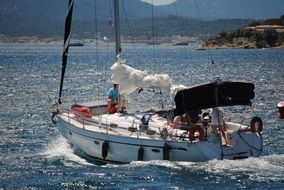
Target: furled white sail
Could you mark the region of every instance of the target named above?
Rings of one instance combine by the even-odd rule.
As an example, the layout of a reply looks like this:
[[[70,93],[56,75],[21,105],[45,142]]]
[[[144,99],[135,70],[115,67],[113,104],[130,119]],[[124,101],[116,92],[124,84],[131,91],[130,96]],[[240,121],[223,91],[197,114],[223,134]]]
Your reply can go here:
[[[128,94],[133,92],[136,90],[141,88],[146,89],[148,88],[153,89],[161,89],[168,90],[169,92],[171,85],[171,78],[166,74],[155,74],[151,75],[146,72],[148,71],[143,71],[135,69],[125,64],[125,61],[123,60],[118,56],[117,62],[112,65],[111,68],[113,74],[111,78],[111,81],[120,85],[119,90],[120,94]]]
[[[170,89],[170,94],[173,96],[171,97],[175,97],[176,94],[181,90],[188,88],[189,87],[179,84],[181,85],[172,85]]]

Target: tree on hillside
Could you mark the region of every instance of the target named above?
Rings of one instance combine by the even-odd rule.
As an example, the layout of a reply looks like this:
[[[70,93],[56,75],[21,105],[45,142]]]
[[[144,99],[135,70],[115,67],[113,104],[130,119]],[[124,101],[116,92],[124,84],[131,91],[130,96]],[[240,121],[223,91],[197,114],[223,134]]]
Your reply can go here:
[[[278,36],[278,40],[277,41],[278,45],[284,45],[284,33],[279,33]]]
[[[223,31],[219,33],[219,36],[222,38],[226,38],[228,34],[226,31]]]
[[[264,48],[270,47],[274,47],[277,42],[280,43],[278,42],[279,40],[278,33],[273,29],[267,29],[262,33],[258,32],[257,34],[256,32],[255,38],[256,42],[256,46],[257,48],[261,48],[266,47]]]
[[[266,29],[263,33],[263,39],[267,42],[270,47],[271,47],[275,46],[275,42],[276,43],[278,38],[278,34],[277,34],[276,30],[272,29]]]

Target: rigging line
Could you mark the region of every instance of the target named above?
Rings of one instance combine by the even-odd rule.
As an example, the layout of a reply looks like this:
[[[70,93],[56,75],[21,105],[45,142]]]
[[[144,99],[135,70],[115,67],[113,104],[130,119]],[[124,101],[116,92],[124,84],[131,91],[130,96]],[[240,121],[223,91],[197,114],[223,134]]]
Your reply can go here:
[[[107,82],[107,78],[110,78],[108,77],[107,76],[107,71],[110,66],[110,57],[110,39],[111,33],[113,26],[112,18],[113,18],[112,10],[114,9],[113,5],[113,1],[109,0],[108,1],[107,5],[108,7],[108,22],[105,33],[106,33],[106,39],[104,39],[102,40],[107,43],[106,50],[104,54],[104,58],[102,58],[102,63],[103,61],[102,68],[102,75],[103,73],[102,81],[105,85]]]
[[[130,23],[127,16],[125,9],[125,7],[123,1],[121,3],[122,7],[122,11],[125,16],[125,20],[127,25],[127,27],[129,31],[131,36],[131,40],[134,47],[135,53],[138,57],[138,54],[137,49],[135,44],[136,44],[134,39],[133,30],[131,28],[129,23]]]
[[[114,9],[113,6],[113,1],[108,0],[110,1],[108,1],[109,13],[108,28],[112,28],[113,26],[112,20],[113,16],[112,11]],[[106,58],[107,62],[109,59],[110,53],[109,49],[110,51],[110,40],[109,40],[111,35],[110,34],[111,32],[109,31],[112,31],[107,29],[107,43]],[[104,66],[103,70],[104,72],[104,77],[103,79],[106,84],[107,78],[107,70],[109,62],[108,64],[103,64]]]
[[[64,48],[62,56],[62,68],[61,77],[60,86],[58,102],[60,104],[62,103],[61,99],[63,87],[63,83],[65,74],[65,72],[67,64],[67,59],[69,47],[70,40],[71,26],[72,20],[72,16],[73,10],[74,0],[69,0],[68,7],[68,12],[65,20],[65,24],[64,41]]]
[[[249,113],[248,115],[249,108],[251,108],[253,107],[244,107],[244,111],[242,113],[241,118],[242,116],[241,121],[241,125],[244,125],[245,121],[248,119]],[[247,128],[250,126],[246,125],[246,129]],[[254,111],[252,108],[252,112],[254,112]]]
[[[176,5],[176,1],[173,0],[173,5],[175,10],[175,14],[177,18],[178,16],[178,14],[177,11],[178,13]]]
[[[203,22],[201,18],[200,13],[197,2],[198,1],[194,0],[194,3],[198,18],[199,22],[200,20],[200,26],[202,30],[203,24],[202,25]],[[211,54],[209,54],[209,56],[211,60],[211,66],[214,65],[214,61]],[[212,70],[213,77],[211,78],[214,78],[216,74],[215,72],[216,72],[214,68],[214,66]]]
[[[151,0],[151,5],[152,3],[151,8],[151,23],[152,27],[151,25],[152,39],[153,53],[154,57],[154,63],[156,63],[156,52],[155,43],[156,43],[154,31],[154,7],[153,0]]]
[[[182,62],[181,58],[177,55],[177,51],[178,52],[175,48],[173,51],[171,51],[175,59],[179,61],[180,62]],[[173,3],[172,3],[174,7],[175,13],[175,15],[178,19],[178,12],[176,4],[177,1],[173,0]],[[185,30],[184,19],[182,22],[182,30]]]
[[[97,12],[98,8],[97,10],[97,0],[94,0],[95,6],[95,12],[94,10],[95,14],[95,32],[96,46],[96,60],[98,64],[98,55],[99,57],[98,52],[98,25]]]
[[[176,3],[178,2],[174,0],[173,1],[173,3],[172,3],[174,7],[175,12],[175,16],[178,17],[179,17]],[[185,30],[185,26],[184,22],[181,22],[182,26],[182,30]],[[180,17],[182,17],[181,15]],[[183,18],[183,20],[184,20],[184,19]]]
[[[194,2],[197,13],[199,20],[201,20],[200,12],[199,11],[196,0],[194,0]]]
[[[264,150],[263,149],[262,147],[259,149],[255,147],[254,146],[249,144],[242,136],[240,133],[240,131],[237,132],[237,133],[244,143],[251,148],[256,150],[260,152]],[[262,135],[260,132],[259,135]]]
[[[95,18],[95,32],[96,48],[96,64],[100,63],[99,62],[98,47],[98,25],[97,12],[98,8],[97,10],[97,0],[94,0],[94,4],[95,12],[94,10],[95,16],[94,14]],[[97,89],[97,101],[99,104],[99,99],[100,89],[99,87],[95,88]]]

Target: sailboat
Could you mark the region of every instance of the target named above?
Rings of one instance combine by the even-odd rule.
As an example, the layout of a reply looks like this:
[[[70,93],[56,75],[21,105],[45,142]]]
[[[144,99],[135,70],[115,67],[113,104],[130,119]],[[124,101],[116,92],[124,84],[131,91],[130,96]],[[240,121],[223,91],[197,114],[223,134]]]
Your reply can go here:
[[[215,159],[240,159],[260,156],[263,149],[262,124],[261,118],[254,116],[248,125],[221,120],[223,116],[220,111],[213,112],[221,107],[241,105],[250,106],[255,95],[254,90],[254,84],[246,82],[234,81],[223,81],[218,78],[212,81],[190,87],[173,88],[169,75],[164,74],[156,75],[151,75],[128,66],[121,56],[121,52],[119,16],[119,0],[114,0],[116,55],[115,63],[111,68],[113,72],[111,82],[120,84],[119,93],[132,93],[142,89],[172,89],[175,105],[172,109],[152,110],[129,113],[122,109],[115,113],[108,113],[108,102],[89,104],[74,104],[69,108],[63,109],[61,98],[69,44],[73,5],[74,0],[69,0],[68,9],[68,14],[66,18],[64,42],[64,50],[62,58],[62,70],[58,103],[52,117],[60,132],[74,148],[78,149],[92,159],[110,163],[129,163],[133,161],[144,161],[159,160],[200,162]],[[224,132],[220,128],[225,128]]]
[[[85,45],[83,43],[78,41],[79,42],[70,42],[69,46],[81,47]]]

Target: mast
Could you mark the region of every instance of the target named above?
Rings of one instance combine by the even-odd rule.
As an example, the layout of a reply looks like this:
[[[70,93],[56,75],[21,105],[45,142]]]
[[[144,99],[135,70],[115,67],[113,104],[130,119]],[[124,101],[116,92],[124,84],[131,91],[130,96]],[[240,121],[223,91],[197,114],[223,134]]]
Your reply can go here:
[[[71,27],[72,19],[73,8],[74,0],[69,0],[68,8],[68,12],[65,21],[65,26],[64,41],[63,50],[62,59],[62,63],[61,80],[60,84],[59,97],[58,101],[61,105],[61,98],[63,86],[64,77],[67,64],[67,57],[69,48],[70,38]]]
[[[115,38],[116,52],[115,57],[116,63],[118,60],[118,56],[121,52],[121,43],[120,26],[120,19],[119,2],[121,0],[114,0],[114,11],[115,29]],[[123,112],[125,108],[125,101],[123,95],[119,94],[118,109],[118,110]]]
[[[114,0],[114,9],[115,25],[115,36],[116,52],[116,56],[115,60],[117,61],[117,57],[121,52],[121,47],[120,30],[120,21],[119,4],[119,0]]]

